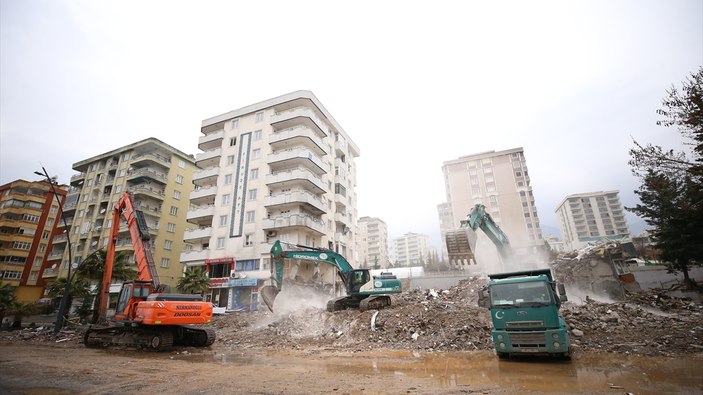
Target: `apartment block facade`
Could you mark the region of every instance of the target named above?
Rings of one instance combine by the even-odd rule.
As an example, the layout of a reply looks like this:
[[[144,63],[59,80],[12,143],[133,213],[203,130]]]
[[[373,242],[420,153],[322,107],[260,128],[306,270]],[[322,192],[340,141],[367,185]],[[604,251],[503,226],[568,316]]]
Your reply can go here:
[[[16,300],[29,303],[38,301],[46,296],[47,279],[54,277],[60,261],[54,262],[64,249],[66,237],[59,229],[60,213],[59,202],[64,203],[67,185],[54,185],[53,190],[48,181],[33,181],[17,180],[0,186],[0,284],[9,284],[14,287],[14,293]]]
[[[444,176],[447,202],[439,207],[442,240],[445,240],[446,232],[460,227],[460,221],[465,219],[475,204],[483,204],[495,222],[507,235],[514,253],[519,258],[529,256],[532,261],[545,253],[544,243],[523,148],[518,147],[501,151],[491,151],[465,156],[444,163],[442,169]],[[485,250],[495,250],[494,246],[480,230],[477,233],[477,249],[474,253],[478,264],[488,257],[484,255]],[[451,213],[452,220],[447,222],[447,210]]]
[[[371,268],[384,269],[388,268],[389,263],[388,246],[388,231],[386,223],[379,218],[365,216],[358,219],[358,235],[359,253],[360,257],[359,261],[360,267]]]
[[[428,235],[409,232],[399,238],[393,239],[393,252],[394,266],[400,267],[415,266],[424,266],[430,262],[435,251],[430,244],[430,240]]]
[[[114,205],[123,197],[125,192],[131,192],[136,209],[144,213],[151,235],[151,248],[160,283],[170,286],[174,293],[178,279],[182,276],[184,268],[180,261],[180,254],[184,249],[183,235],[188,227],[193,227],[185,220],[189,207],[189,194],[193,187],[192,176],[196,169],[193,157],[155,138],[149,138],[75,163],[72,168],[79,173],[72,176],[64,210],[68,223],[73,262],[78,264],[92,253],[107,246],[111,229]],[[130,233],[125,223],[122,221],[115,251],[134,251]],[[66,250],[62,257],[65,263],[68,259]],[[68,268],[63,264],[62,269]]]
[[[590,242],[606,239],[621,239],[630,237],[630,232],[624,214],[623,208],[619,198],[619,190],[601,191],[569,195],[554,209],[558,219],[561,235],[567,249],[574,250],[584,247]]]
[[[180,260],[189,266],[204,267],[211,280],[210,300],[218,306],[233,310],[255,309],[258,304],[258,289],[270,276],[270,249],[277,239],[285,242],[335,250],[356,266],[355,235],[357,221],[356,198],[356,165],[354,161],[359,155],[359,149],[319,100],[310,91],[297,91],[235,110],[202,121],[196,164],[200,169],[193,176],[195,187],[190,196],[191,208],[187,214],[187,220],[198,227],[185,233],[187,250],[182,253]]]

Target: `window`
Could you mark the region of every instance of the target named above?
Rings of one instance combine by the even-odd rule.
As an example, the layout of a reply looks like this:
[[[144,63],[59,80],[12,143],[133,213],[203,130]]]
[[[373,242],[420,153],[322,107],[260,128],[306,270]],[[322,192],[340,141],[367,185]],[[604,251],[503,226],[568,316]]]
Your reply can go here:
[[[231,129],[236,129],[238,127],[239,119],[240,118],[236,118],[231,120]]]
[[[219,225],[222,226],[226,226],[227,224],[228,216],[226,215],[221,215],[219,218]]]
[[[126,173],[126,169],[122,168],[124,169],[120,169],[118,173],[118,177],[124,177]]]
[[[235,270],[238,271],[248,271],[259,270],[259,260],[257,259],[253,259],[251,260],[237,260],[235,264]]]
[[[229,155],[228,157],[227,155],[226,163],[227,165],[231,165],[234,164],[234,155]]]
[[[231,146],[235,146],[236,144],[236,137],[234,137],[230,138],[230,140],[229,145]]]
[[[77,214],[77,218],[82,218],[84,215],[84,210],[79,210]]]
[[[114,193],[117,194],[121,193],[122,187],[122,185],[117,185],[115,188],[115,189]]]
[[[255,122],[260,123],[258,122],[263,122],[263,115],[265,114],[262,112],[264,111],[256,113],[256,115]]]
[[[176,228],[176,224],[174,223],[168,223],[167,226],[167,231],[170,233],[174,233]]]
[[[222,196],[222,205],[224,206],[229,204],[230,203],[230,199],[231,195],[229,194],[225,194],[223,195]]]
[[[171,240],[165,240],[164,243],[164,249],[167,250],[172,250],[173,245],[173,241]]]
[[[177,190],[174,190],[173,197],[174,199],[179,200],[180,200],[181,196],[181,192]]]
[[[249,200],[256,200],[257,195],[257,191],[256,189],[252,189],[250,190],[249,191]]]
[[[38,250],[39,253],[41,253],[45,252],[46,248],[46,244],[40,244]]]
[[[257,179],[258,177],[258,168],[254,169],[253,168],[250,172],[250,179],[253,180]]]
[[[259,159],[261,156],[261,150],[257,148],[252,151],[252,159]]]
[[[253,132],[253,139],[254,141],[261,140],[262,138],[262,130],[257,130]]]
[[[223,237],[218,237],[217,240],[217,249],[223,249],[225,245],[225,238]]]
[[[226,185],[230,185],[232,182],[232,174],[227,174],[226,176],[225,174],[224,183]]]
[[[170,263],[170,262],[169,258],[163,258],[162,257],[160,266],[163,268],[168,268]]]
[[[47,230],[46,230],[42,232],[42,239],[46,240],[47,238],[48,240],[50,232]]]
[[[176,175],[176,183],[181,184],[183,184],[184,180],[184,177],[183,176],[179,174],[180,175]]]
[[[178,207],[172,206],[171,206],[170,210],[170,214],[176,216],[178,213]]]
[[[249,223],[253,223],[255,220],[255,211],[251,210],[253,211],[247,211],[246,214],[246,222]]]
[[[185,161],[181,159],[179,159],[178,162],[178,167],[183,169],[184,167],[185,169]]]
[[[252,246],[253,244],[253,235],[251,234],[246,234],[245,237],[245,241],[244,245],[247,246]]]

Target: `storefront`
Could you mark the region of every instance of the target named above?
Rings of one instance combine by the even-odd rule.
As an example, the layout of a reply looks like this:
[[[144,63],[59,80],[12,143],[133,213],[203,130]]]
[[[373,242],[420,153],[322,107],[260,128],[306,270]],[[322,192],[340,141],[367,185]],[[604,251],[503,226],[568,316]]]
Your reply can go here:
[[[229,311],[257,310],[258,302],[258,280],[254,278],[212,278],[210,284],[211,292],[208,299],[217,307],[224,307]]]

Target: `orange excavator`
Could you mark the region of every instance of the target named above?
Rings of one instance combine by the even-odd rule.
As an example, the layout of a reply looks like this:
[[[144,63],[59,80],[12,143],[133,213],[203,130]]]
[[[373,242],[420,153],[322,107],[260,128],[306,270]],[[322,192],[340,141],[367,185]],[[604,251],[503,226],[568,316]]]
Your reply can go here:
[[[215,340],[215,333],[211,329],[199,328],[196,324],[205,324],[211,322],[213,315],[213,304],[203,301],[201,295],[164,293],[165,286],[160,284],[150,247],[150,236],[148,227],[143,213],[135,208],[131,193],[125,193],[114,208],[109,243],[107,248],[105,269],[102,281],[101,296],[98,312],[99,322],[106,322],[109,293],[115,256],[115,249],[122,219],[126,220],[134,248],[138,272],[137,279],[124,282],[119,294],[114,318],[105,325],[89,327],[84,336],[84,343],[87,347],[100,348],[118,345],[158,350],[166,350],[175,345],[202,347],[210,346]]]

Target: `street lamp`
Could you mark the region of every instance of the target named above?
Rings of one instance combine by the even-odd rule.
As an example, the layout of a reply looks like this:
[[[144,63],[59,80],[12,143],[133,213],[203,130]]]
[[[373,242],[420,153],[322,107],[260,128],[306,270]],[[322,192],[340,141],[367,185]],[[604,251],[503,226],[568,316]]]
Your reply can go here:
[[[65,287],[60,303],[54,328],[54,335],[58,334],[58,333],[63,326],[63,320],[66,313],[69,297],[71,282],[71,271],[73,263],[72,256],[72,251],[67,223],[65,218],[62,204],[54,187],[54,181],[48,174],[45,168],[43,166],[42,169],[43,173],[36,171],[34,173],[47,179],[58,205],[59,212],[63,223],[67,238],[68,250],[68,269]]]

